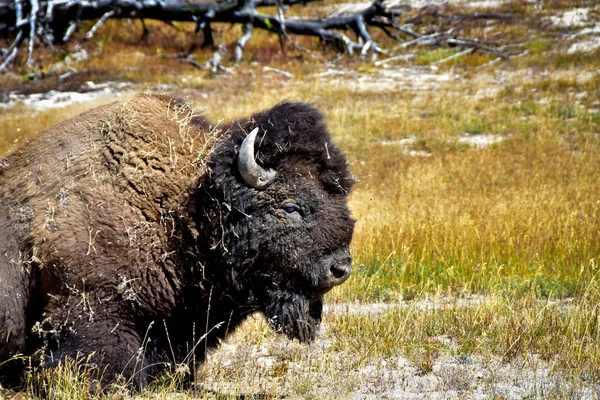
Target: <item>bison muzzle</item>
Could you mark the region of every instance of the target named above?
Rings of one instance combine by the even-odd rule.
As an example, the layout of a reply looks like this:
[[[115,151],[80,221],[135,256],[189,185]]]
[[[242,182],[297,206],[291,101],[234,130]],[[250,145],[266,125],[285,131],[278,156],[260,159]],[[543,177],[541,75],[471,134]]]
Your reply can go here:
[[[211,124],[188,104],[165,95],[139,95],[128,101],[100,107],[53,127],[0,162],[0,377],[6,385],[18,383],[25,361],[52,367],[70,358],[98,366],[105,384],[122,377],[140,387],[165,368],[193,359],[203,361],[206,350],[214,347],[252,313],[262,312],[273,329],[306,343],[316,338],[321,320],[324,294],[347,279],[351,272],[350,244],[354,226],[346,202],[353,183],[344,154],[332,143],[321,113],[307,104],[287,102],[228,124]]]

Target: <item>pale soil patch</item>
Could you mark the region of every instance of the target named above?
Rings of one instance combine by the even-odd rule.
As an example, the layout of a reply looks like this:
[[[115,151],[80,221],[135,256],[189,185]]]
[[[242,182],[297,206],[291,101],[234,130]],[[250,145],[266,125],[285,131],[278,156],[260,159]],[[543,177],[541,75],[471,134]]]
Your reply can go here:
[[[581,37],[584,39],[571,44],[567,51],[568,54],[581,53],[590,53],[600,48],[600,25],[596,26],[597,27],[583,29],[577,37]]]
[[[417,157],[430,157],[432,153],[422,150],[416,150],[411,148],[418,143],[419,138],[413,135],[409,137],[398,140],[383,140],[379,143],[384,146],[400,146],[403,150],[403,154],[410,156]]]
[[[485,296],[479,295],[470,295],[461,298],[442,296],[426,297],[417,301],[404,300],[399,302],[377,303],[371,303],[367,304],[359,303],[337,303],[325,305],[324,310],[325,314],[330,314],[341,315],[345,314],[360,315],[379,315],[384,313],[401,309],[406,310],[411,309],[421,311],[429,311],[444,310],[450,308],[456,308],[473,307],[483,304],[486,300]]]
[[[458,141],[459,143],[463,143],[473,147],[481,149],[502,141],[506,139],[503,136],[490,134],[468,134],[461,137]]]
[[[399,399],[450,399],[454,398],[477,399],[506,399],[551,398],[555,396],[564,396],[572,398],[593,398],[599,387],[576,387],[563,377],[553,374],[552,365],[539,359],[534,355],[510,363],[504,362],[498,357],[466,356],[446,356],[440,357],[436,360],[430,373],[423,374],[406,359],[398,358],[393,365],[386,363],[378,367],[368,367],[358,371],[362,375],[366,385],[358,390],[352,397],[358,399],[394,398]]]
[[[493,144],[499,143],[507,139],[504,136],[491,134],[465,134],[459,138],[456,142],[477,149],[483,149]],[[397,140],[384,140],[380,142],[381,145],[386,146],[398,146],[402,148],[404,155],[430,157],[431,153],[421,150],[417,150],[410,148],[418,143],[419,138],[415,136],[410,136],[410,137]]]
[[[560,70],[549,72],[530,68],[511,70],[500,68],[488,71],[482,71],[466,79],[463,73],[438,71],[430,67],[420,66],[401,66],[385,64],[379,67],[375,67],[366,72],[362,72],[347,68],[331,68],[313,75],[323,84],[331,85],[357,93],[370,92],[380,93],[403,90],[415,92],[414,102],[419,100],[421,94],[438,91],[442,91],[447,94],[464,90],[464,84],[468,82],[472,91],[471,95],[475,100],[493,99],[506,85],[516,85],[515,90],[521,90],[520,86],[549,78],[558,79],[573,79],[582,85],[597,77],[597,72],[586,71]],[[0,109],[8,110],[19,107],[36,112],[87,104],[91,106],[128,97],[141,88],[125,82],[108,82],[97,84],[93,82],[87,82],[78,91],[52,90],[46,93],[20,94],[16,92],[6,93],[0,104]],[[171,91],[205,100],[210,96],[202,90],[172,85],[154,85],[148,89],[154,91]],[[309,81],[294,81],[284,80],[279,84],[288,87],[314,85]],[[400,144],[405,145],[410,143],[392,141],[384,144]],[[590,41],[596,42],[600,40],[592,35]],[[181,82],[189,83],[185,76]],[[493,139],[488,137],[482,141]]]
[[[66,107],[77,104],[88,103],[98,103],[103,101],[107,102],[122,97],[125,92],[131,92],[134,85],[123,82],[108,82],[97,84],[91,81],[82,86],[81,91],[66,91],[52,90],[44,93],[22,94],[12,92],[6,95],[3,103],[0,103],[0,108],[5,109],[20,106],[26,107],[30,111],[37,112]]]
[[[263,395],[295,399],[300,398],[339,399],[452,399],[456,398],[475,399],[489,399],[596,398],[600,392],[600,384],[587,382],[582,378],[572,379],[559,372],[552,361],[546,361],[533,354],[507,361],[498,356],[461,353],[453,338],[444,335],[430,339],[446,350],[432,359],[429,370],[424,370],[418,355],[410,358],[403,356],[403,349],[392,349],[394,356],[384,358],[372,357],[367,349],[359,353],[346,350],[343,338],[334,337],[329,325],[334,315],[361,315],[376,319],[399,308],[412,309],[416,312],[430,312],[452,307],[474,307],[491,300],[481,296],[471,296],[461,299],[441,297],[393,304],[378,303],[370,304],[335,304],[326,307],[322,334],[316,342],[309,346],[290,341],[286,338],[272,333],[261,318],[257,317],[246,324],[209,357],[200,375],[199,386],[214,393],[239,396]]]
[[[455,82],[460,79],[460,75],[454,73],[442,72],[437,73],[432,71],[431,67],[393,67],[385,66],[382,68],[374,69],[368,73],[363,73],[351,70],[335,70],[331,69],[317,76],[327,79],[329,83],[351,89],[358,92],[364,91],[377,92],[387,92],[393,90],[427,91],[441,88],[445,84],[451,82]]]
[[[551,16],[546,19],[555,27],[562,29],[567,29],[571,31],[563,36],[563,39],[568,45],[566,52],[569,54],[582,53],[590,53],[600,48],[600,25],[599,21],[591,16],[591,8],[584,8],[580,7],[566,11],[559,15]]]
[[[527,68],[512,70],[501,68],[487,72],[481,72],[466,79],[464,75],[456,72],[438,72],[429,67],[409,66],[384,66],[377,69],[372,69],[368,73],[345,69],[329,69],[325,72],[315,75],[333,85],[351,89],[357,92],[388,92],[392,90],[406,90],[418,92],[434,91],[439,89],[460,91],[464,89],[463,85],[468,82],[468,86],[474,89],[473,98],[478,100],[485,99],[490,99],[497,95],[500,90],[508,85],[523,85],[549,78],[558,80],[563,79],[572,79],[580,84],[584,84],[597,77],[597,72],[566,69],[562,70],[549,71],[532,68]]]
[[[549,17],[551,22],[556,26],[565,28],[576,27],[580,27],[584,26],[589,23],[589,8],[573,8],[572,10],[566,11],[560,15],[554,16]]]

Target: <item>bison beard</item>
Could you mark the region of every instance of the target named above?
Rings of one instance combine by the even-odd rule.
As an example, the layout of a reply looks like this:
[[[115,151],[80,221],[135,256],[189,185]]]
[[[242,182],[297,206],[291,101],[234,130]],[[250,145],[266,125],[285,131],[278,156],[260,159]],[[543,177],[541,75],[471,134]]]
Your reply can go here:
[[[319,331],[320,324],[322,316],[323,303],[321,298],[310,300],[301,295],[283,292],[279,292],[271,295],[271,301],[265,305],[264,310],[265,315],[270,326],[275,330],[285,334],[292,339],[297,339],[302,342],[309,343],[315,340]]]
[[[32,356],[32,360],[53,367],[65,361],[86,359],[97,365],[105,385],[122,376],[141,389],[167,365],[205,359],[207,350],[215,347],[252,313],[261,310],[273,329],[308,344],[318,336],[325,293],[345,281],[351,272],[349,248],[355,223],[347,207],[347,197],[354,182],[349,173],[345,156],[332,142],[320,112],[307,104],[285,102],[247,118],[221,125],[221,130],[194,112],[190,105],[163,95],[138,95],[129,101],[97,108],[48,130],[0,163],[0,300],[0,343],[0,381],[4,384],[20,380],[25,363],[10,360],[19,355]]]

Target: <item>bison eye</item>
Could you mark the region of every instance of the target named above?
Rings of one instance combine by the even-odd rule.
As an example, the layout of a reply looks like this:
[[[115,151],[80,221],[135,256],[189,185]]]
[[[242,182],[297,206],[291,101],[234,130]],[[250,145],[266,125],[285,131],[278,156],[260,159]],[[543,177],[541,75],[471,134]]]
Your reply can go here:
[[[299,213],[300,209],[298,205],[294,203],[285,203],[282,208],[283,208],[284,211],[290,214],[297,212]]]

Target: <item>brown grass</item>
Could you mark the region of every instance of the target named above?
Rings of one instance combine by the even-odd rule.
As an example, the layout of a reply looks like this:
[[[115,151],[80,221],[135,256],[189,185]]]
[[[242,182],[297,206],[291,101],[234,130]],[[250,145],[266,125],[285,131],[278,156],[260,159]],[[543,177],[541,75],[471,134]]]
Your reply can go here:
[[[325,331],[319,344],[309,349],[273,335],[260,318],[247,324],[202,368],[199,397],[224,398],[242,393],[311,398],[343,398],[368,389],[381,396],[389,385],[399,385],[400,378],[384,378],[389,365],[404,360],[412,369],[405,383],[438,376],[444,387],[459,388],[465,397],[487,384],[490,397],[511,397],[500,389],[506,380],[500,371],[510,367],[513,374],[535,372],[538,364],[552,370],[554,386],[538,396],[556,398],[572,398],[598,383],[600,359],[598,305],[598,282],[600,251],[600,78],[597,54],[557,55],[555,43],[534,28],[509,26],[503,34],[510,37],[531,33],[525,45],[530,55],[478,71],[474,68],[490,60],[489,56],[473,55],[440,65],[438,73],[427,79],[430,70],[395,69],[409,76],[407,82],[389,76],[390,69],[375,68],[372,64],[345,60],[334,63],[335,69],[351,71],[343,77],[319,77],[328,67],[320,60],[299,59],[294,51],[281,54],[277,38],[261,33],[250,44],[246,61],[237,68],[234,76],[221,78],[154,54],[183,51],[190,43],[189,35],[179,34],[169,42],[167,32],[154,32],[136,56],[130,56],[138,27],[134,23],[118,29],[109,23],[101,35],[112,45],[90,44],[100,54],[76,67],[105,73],[105,79],[126,79],[140,83],[139,89],[166,82],[181,94],[188,95],[214,120],[238,118],[288,98],[314,103],[323,110],[337,143],[348,153],[353,172],[360,180],[349,203],[357,222],[352,249],[356,266],[352,279],[329,295],[329,302],[351,304],[348,312],[327,314]],[[40,131],[93,105],[89,104],[35,114],[21,106],[0,113],[0,154],[5,154]],[[465,373],[439,372],[453,356],[461,360],[479,359],[475,364],[486,373],[481,380]],[[184,396],[168,377],[148,393],[146,397]],[[459,140],[474,135],[495,135],[503,140],[483,148],[475,148]],[[352,312],[357,303],[392,303],[390,310],[376,315]],[[425,66],[452,53],[447,50],[427,50],[420,53],[417,62]],[[525,2],[510,3],[516,13],[541,17]],[[293,73],[292,80],[262,70],[263,63]],[[544,15],[566,9],[572,2],[554,2]],[[223,28],[223,37],[233,41],[238,32]],[[14,77],[0,77],[18,86],[20,81]],[[482,302],[460,302],[481,295]],[[209,58],[210,53],[200,53],[198,60]]]

